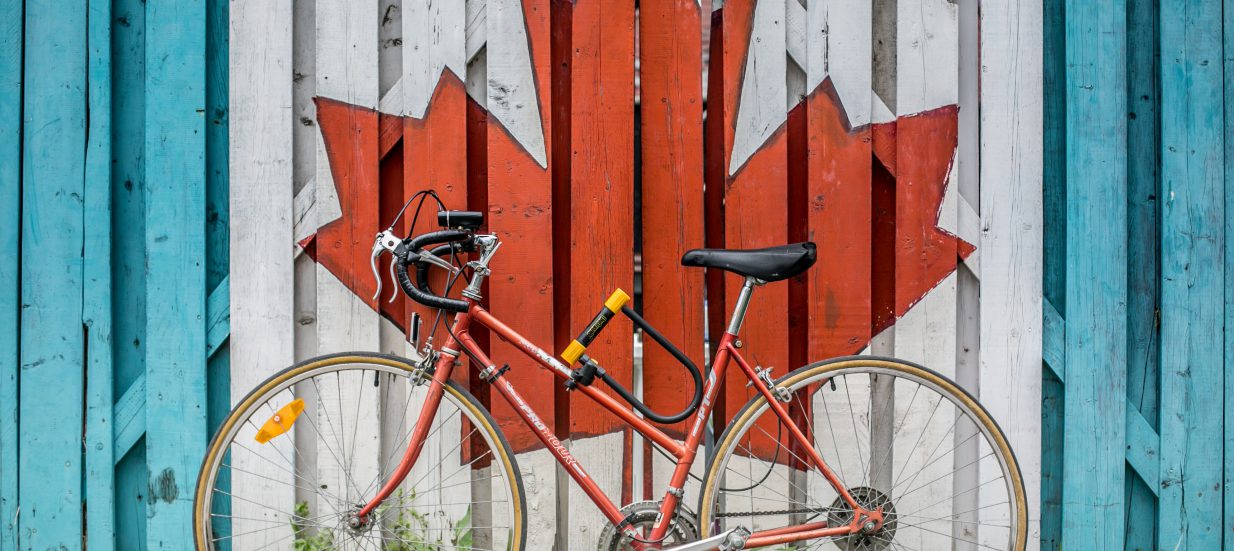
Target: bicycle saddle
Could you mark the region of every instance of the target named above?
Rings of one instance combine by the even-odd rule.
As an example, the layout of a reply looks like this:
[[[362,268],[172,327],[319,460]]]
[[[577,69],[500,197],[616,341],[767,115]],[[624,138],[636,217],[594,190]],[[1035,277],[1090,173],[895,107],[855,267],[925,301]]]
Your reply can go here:
[[[752,277],[768,282],[783,280],[804,272],[816,262],[816,245],[812,242],[798,243],[768,248],[743,250],[717,249],[694,249],[684,253],[680,263],[685,266],[714,268],[729,271],[743,276]]]

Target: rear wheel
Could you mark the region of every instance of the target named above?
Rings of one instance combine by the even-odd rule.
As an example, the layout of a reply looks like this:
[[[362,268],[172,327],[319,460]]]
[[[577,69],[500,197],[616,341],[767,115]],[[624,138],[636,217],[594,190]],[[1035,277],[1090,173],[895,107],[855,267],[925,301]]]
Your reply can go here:
[[[901,360],[872,357],[848,357],[817,363],[797,370],[776,381],[776,386],[787,390],[790,414],[843,486],[864,509],[883,508],[884,524],[876,531],[794,543],[792,548],[856,551],[956,549],[973,550],[1023,550],[1027,533],[1027,504],[1018,464],[1001,430],[980,404],[945,376]],[[702,538],[740,525],[754,531],[825,522],[830,527],[850,524],[853,511],[817,469],[807,463],[805,448],[797,442],[760,394],[744,406],[717,441],[717,451],[705,477],[699,507],[699,525]]]
[[[465,390],[450,380],[443,388],[443,396],[419,459],[401,485],[375,512],[371,523],[355,523],[356,512],[372,498],[401,460],[431,381],[417,378],[415,367],[405,359],[378,354],[350,353],[314,358],[278,373],[249,393],[224,421],[210,446],[199,477],[194,506],[194,533],[198,551],[278,549],[305,551],[332,549],[403,551],[430,549],[524,549],[525,497],[512,450],[485,409]]]

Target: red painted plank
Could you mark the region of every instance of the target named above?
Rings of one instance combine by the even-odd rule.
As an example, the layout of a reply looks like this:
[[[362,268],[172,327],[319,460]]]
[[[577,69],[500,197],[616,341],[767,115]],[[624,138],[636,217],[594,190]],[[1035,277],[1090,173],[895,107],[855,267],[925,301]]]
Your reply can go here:
[[[467,99],[463,84],[450,70],[444,70],[423,118],[403,117],[403,197],[409,198],[418,191],[432,189],[439,194],[447,209],[460,210],[467,208]],[[402,224],[408,236],[440,229],[435,218],[438,207],[430,197],[422,208],[415,228],[409,227],[417,204],[412,202]],[[402,317],[404,325],[414,311],[424,318],[422,337],[427,339],[437,312],[407,299]],[[447,275],[443,270],[431,269],[430,274],[430,287],[437,293],[442,293],[447,283]],[[456,297],[466,283],[460,280],[453,285],[451,295]],[[440,327],[434,336],[439,344],[446,336],[444,329]],[[458,369],[462,374],[457,380],[465,380],[466,370]],[[443,318],[440,325],[444,326],[451,318]]]
[[[575,335],[593,318],[611,292],[617,288],[633,293],[633,209],[634,3],[588,0],[574,3],[571,20],[570,173],[569,203],[570,225],[569,268],[570,291],[569,326]],[[631,389],[632,325],[626,317],[616,317],[586,351],[624,386]],[[575,438],[607,434],[622,428],[621,422],[588,399],[577,395],[570,402],[571,437]]]
[[[695,0],[669,0],[643,3],[639,14],[641,106],[643,316],[703,369],[703,270],[680,266],[680,258],[687,250],[703,246],[703,127],[701,13]],[[644,399],[656,412],[675,413],[686,405],[693,382],[672,356],[648,339],[644,339]],[[671,426],[670,432],[680,438],[684,431],[685,422]]]
[[[848,127],[848,119],[829,79],[806,98],[808,145],[808,211],[807,215],[810,237],[818,246],[819,262],[807,273],[810,328],[809,358],[818,359],[859,353],[870,341],[872,322],[871,298],[872,232],[872,152],[869,126],[854,129]]]
[[[719,21],[723,38],[723,52],[720,60],[712,59],[712,71],[722,71],[724,151],[723,167],[724,247],[729,248],[754,248],[782,245],[788,242],[787,227],[787,131],[783,125],[733,174],[728,174],[735,135],[735,126],[751,31],[752,17],[756,2],[752,0],[734,0],[725,3]],[[740,337],[747,344],[741,352],[752,365],[775,368],[775,375],[782,375],[789,370],[788,343],[788,283],[776,282],[756,289]],[[723,418],[730,418],[752,395],[744,377],[733,367],[726,385]],[[726,319],[742,284],[740,276],[726,274],[724,311]],[[713,336],[724,330],[722,326],[712,328]],[[750,98],[746,100],[747,109],[755,101]]]
[[[504,244],[491,266],[494,272],[488,286],[488,304],[494,315],[504,320],[529,340],[543,347],[551,348],[553,343],[553,276],[554,248],[552,232],[552,185],[550,171],[540,166],[521,144],[493,117],[488,117],[489,125],[487,135],[488,221],[490,230],[498,235]],[[494,338],[490,344],[493,361],[509,364],[511,369],[505,376],[516,386],[546,424],[553,425],[555,416],[553,398],[554,376],[540,367],[509,344]],[[543,122],[545,147],[551,147],[549,78],[550,70],[550,42],[549,0],[523,0],[523,10],[539,100],[540,118]],[[494,399],[493,414],[517,453],[543,446],[505,401]]]

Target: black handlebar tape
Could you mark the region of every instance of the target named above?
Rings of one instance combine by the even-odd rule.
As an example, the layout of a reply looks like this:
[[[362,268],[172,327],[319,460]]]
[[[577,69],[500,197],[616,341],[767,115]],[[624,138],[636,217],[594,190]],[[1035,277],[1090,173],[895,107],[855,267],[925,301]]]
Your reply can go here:
[[[469,308],[468,301],[443,297],[422,290],[413,284],[408,274],[409,257],[414,254],[418,255],[418,250],[414,251],[408,247],[408,243],[404,242],[399,245],[394,252],[394,261],[396,269],[396,275],[399,285],[408,296],[417,302],[431,308],[435,308],[458,313],[466,312]],[[420,246],[426,244],[422,242]]]
[[[600,332],[625,305],[630,300],[630,296],[620,289],[616,289],[605,302],[604,306],[583,330],[578,337],[571,342],[561,356],[569,365],[573,365],[583,354],[587,348]]]
[[[475,248],[474,240],[469,240],[459,243],[453,242],[437,246],[430,250],[429,253],[442,258],[454,253],[474,252]],[[415,261],[416,269],[416,286],[426,292],[433,294],[428,284],[428,277],[429,263],[421,261]]]

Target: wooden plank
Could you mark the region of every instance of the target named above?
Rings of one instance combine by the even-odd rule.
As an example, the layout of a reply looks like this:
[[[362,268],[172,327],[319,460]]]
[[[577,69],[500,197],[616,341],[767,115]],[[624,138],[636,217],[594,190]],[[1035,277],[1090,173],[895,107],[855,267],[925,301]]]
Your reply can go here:
[[[423,0],[407,0],[403,7],[403,96],[401,116],[403,159],[400,193],[404,201],[419,191],[429,189],[437,191],[448,209],[467,209],[467,180],[466,120],[467,98],[463,83],[465,72],[465,12],[463,3],[442,3]],[[402,230],[409,236],[439,229],[436,219],[437,206],[431,199],[426,202],[417,227],[410,228],[411,212],[403,221]],[[395,304],[405,304],[404,325],[412,312],[418,312],[424,319],[425,340],[438,312],[401,297]],[[446,285],[446,273],[441,270],[431,270],[431,286],[440,292]],[[456,297],[467,282],[459,280],[452,289]],[[445,338],[444,331],[439,331],[435,343]],[[450,322],[446,317],[441,325]]]
[[[700,6],[693,0],[642,3],[639,14],[639,45],[641,106],[642,218],[642,315],[704,370],[703,269],[681,267],[680,258],[687,250],[703,246],[703,227],[702,134],[703,122],[701,28]],[[684,406],[693,383],[686,372],[678,367],[673,357],[651,341],[643,342],[643,400],[657,412],[678,412]],[[684,435],[685,422],[670,427],[676,437]]]
[[[1054,377],[1061,381],[1065,381],[1065,334],[1064,321],[1051,301],[1043,298],[1042,303],[1043,314],[1042,329],[1043,362],[1050,370]]]
[[[1155,427],[1157,422],[1160,380],[1160,235],[1160,153],[1161,120],[1159,115],[1161,50],[1159,40],[1130,40],[1128,44],[1128,171],[1127,222],[1128,267],[1128,304],[1127,327],[1128,349],[1127,381],[1128,419],[1146,416]],[[1126,540],[1123,546],[1128,549],[1147,549],[1156,547],[1158,488],[1147,486],[1145,481],[1158,479],[1157,458],[1148,464],[1149,477],[1129,476],[1127,481]],[[1161,13],[1161,3],[1153,0],[1128,0],[1128,31],[1132,36],[1159,37],[1158,21]],[[1128,444],[1129,465],[1133,449],[1134,434],[1128,424]]]
[[[1225,194],[1223,104],[1223,67],[1214,62],[1223,55],[1221,7],[1213,2],[1174,0],[1162,4],[1161,33],[1161,166],[1162,176],[1161,237],[1161,410],[1169,413],[1160,417],[1160,505],[1158,509],[1158,547],[1174,549],[1213,549],[1221,547],[1223,501],[1216,489],[1222,487],[1222,466],[1211,459],[1222,454],[1224,352],[1212,344],[1221,340],[1224,311],[1222,300],[1227,277],[1224,264]]]
[[[1065,264],[1066,182],[1065,161],[1066,139],[1066,61],[1064,12],[1065,0],[1048,0],[1043,3],[1043,251],[1043,356],[1050,372],[1043,372],[1041,421],[1042,427],[1041,528],[1041,547],[1045,549],[1059,549],[1062,541],[1061,527],[1063,452],[1063,430],[1062,411],[1064,403],[1062,379],[1065,372],[1065,341],[1059,308],[1065,308]],[[1051,323],[1051,311],[1059,323]]]
[[[1234,141],[1228,138],[1234,130],[1234,101],[1229,100],[1234,97],[1234,56],[1229,54],[1234,51],[1234,0],[1226,0],[1224,4],[1224,41],[1226,52],[1224,60],[1225,132],[1226,137],[1224,163],[1225,189],[1225,264],[1227,272],[1227,280],[1225,284],[1225,357],[1228,365],[1229,359],[1234,357],[1234,284],[1229,283],[1228,274],[1234,263],[1234,206],[1234,194],[1229,191],[1234,185]],[[1234,486],[1234,429],[1234,401],[1228,398],[1234,395],[1234,379],[1227,370],[1224,387],[1226,397],[1224,415],[1225,426],[1224,497],[1224,526],[1234,526],[1234,492],[1229,489]],[[1234,549],[1234,533],[1224,531],[1224,543],[1225,549]]]
[[[20,296],[20,256],[10,253],[0,263],[0,548],[17,549],[17,523],[19,458],[18,451]],[[0,41],[12,45],[0,52],[0,165],[0,250],[17,251],[20,245],[21,211],[21,160],[22,58],[23,50],[22,1],[0,2],[0,21],[8,22],[0,28]]]
[[[1042,80],[1042,5],[1027,3],[1002,3],[984,6],[980,13],[981,72],[980,77],[980,214],[982,222],[978,250],[982,252],[982,275],[980,283],[979,393],[980,399],[1004,430],[1018,458],[1028,497],[1028,519],[1039,519],[1041,442],[1041,390],[1043,353],[1042,268],[1043,219],[1042,214],[1042,95],[1023,91],[1040,89]],[[1007,523],[996,516],[997,506],[981,510],[980,522],[991,526]],[[979,506],[987,506],[1002,498],[983,491]],[[1030,526],[1030,546],[1038,545],[1039,529]],[[995,544],[982,533],[981,543]]]
[[[118,462],[138,441],[145,434],[146,426],[145,407],[146,377],[144,373],[130,385],[115,402],[112,416],[114,431],[112,443]]]
[[[1065,397],[1063,483],[1067,490],[1062,506],[1062,548],[1121,548],[1124,533],[1126,366],[1125,298],[1126,294],[1126,180],[1109,176],[1126,171],[1126,4],[1121,0],[1100,5],[1075,2],[1066,3],[1066,124],[1067,216],[1065,301],[1067,377]]]
[[[379,168],[378,141],[379,61],[378,26],[381,20],[378,0],[342,3],[322,0],[315,3],[315,63],[317,118],[322,133],[317,154],[315,183],[317,205],[343,217],[323,216],[317,238],[318,252],[331,248],[337,265],[326,264],[327,254],[318,254],[317,278],[317,353],[379,349],[379,316],[372,296],[375,286],[368,266],[372,240],[379,227]],[[376,479],[380,471],[380,401],[372,399],[374,389],[357,376],[323,382],[317,406],[319,430],[316,481],[347,500],[356,499],[366,483],[353,481]],[[355,449],[348,473],[336,460],[339,448]],[[311,511],[329,512],[329,504],[309,502]],[[367,388],[370,398],[360,405]]]
[[[25,54],[23,126],[23,186],[22,201],[20,377],[19,401],[21,425],[18,448],[21,471],[19,486],[21,512],[18,520],[22,546],[32,549],[59,548],[74,550],[83,548],[81,432],[60,430],[56,427],[83,427],[85,341],[81,325],[83,311],[81,250],[84,244],[83,214],[86,136],[87,68],[87,6],[29,5],[25,11]]]
[[[112,54],[113,94],[112,98],[113,218],[127,223],[112,226],[113,308],[129,315],[113,317],[113,341],[120,344],[114,348],[113,373],[117,392],[131,387],[135,380],[144,377],[147,339],[146,331],[145,181],[144,161],[145,135],[145,88],[146,14],[145,3],[140,0],[121,0],[112,3]],[[117,451],[116,481],[117,503],[130,504],[116,509],[117,549],[139,549],[145,547],[149,485],[144,442],[137,440],[139,444],[126,451]],[[144,433],[144,409],[140,428]],[[144,403],[144,386],[140,396]]]
[[[720,17],[724,51],[718,65],[711,68],[720,75],[723,92],[723,177],[724,247],[740,249],[781,245],[788,242],[788,230],[785,218],[788,211],[787,132],[787,103],[784,4],[771,2],[731,1],[724,4]],[[783,329],[788,310],[788,284],[776,283],[758,288],[748,310],[741,337],[748,344],[743,354],[754,365],[775,368],[774,377],[789,371],[788,337]],[[734,368],[726,384],[723,411],[716,416],[727,420],[752,396],[746,381]],[[716,304],[727,319],[742,282],[741,277],[725,273],[723,277],[725,300]],[[713,339],[717,341],[726,324],[712,327]]]
[[[113,446],[113,410],[114,398],[112,320],[112,222],[111,73],[111,1],[96,0],[88,4],[89,87],[88,92],[89,128],[85,170],[84,219],[91,221],[92,229],[86,234],[83,252],[83,324],[86,334],[87,363],[84,448],[85,460],[85,520],[88,549],[108,551],[115,549],[115,450]]]
[[[206,353],[208,357],[212,356],[223,346],[230,336],[230,277],[224,279],[213,289],[207,300],[207,344]]]
[[[236,3],[230,21],[230,128],[230,221],[231,227],[230,264],[239,268],[211,294],[207,310],[213,322],[221,299],[229,303],[230,351],[230,404],[235,404],[262,381],[294,362],[294,262],[289,244],[293,239],[293,109],[291,68],[293,57],[292,30],[292,6],[288,2]],[[234,468],[229,484],[245,498],[228,500],[224,494],[214,494],[235,517],[228,525],[237,545],[268,545],[292,533],[286,521],[294,497],[294,465],[287,465],[274,446],[232,448],[229,463]],[[285,529],[265,530],[273,523],[287,525]],[[216,334],[212,329],[207,343],[214,343]],[[250,55],[255,51],[265,52],[260,56]]]
[[[594,316],[616,287],[633,294],[634,60],[634,4],[627,2],[578,2],[572,8],[571,31],[569,144],[570,148],[568,202],[569,244],[568,255],[554,259],[568,266],[569,288],[568,333],[572,339]],[[609,496],[621,496],[623,470],[630,467],[614,451],[622,448],[620,430],[623,424],[584,395],[570,398],[570,435],[573,453],[587,468],[590,476]],[[632,323],[623,316],[617,316],[586,350],[617,382],[632,389]],[[596,537],[589,527],[600,526],[605,521],[594,506],[569,507],[570,549],[593,545]],[[570,503],[587,504],[587,497],[577,485],[571,484]]]
[[[896,117],[894,288],[896,322],[893,330],[895,356],[926,365],[949,377],[956,377],[958,319],[956,266],[961,253],[953,233],[957,223],[959,194],[954,168],[958,145],[959,55],[958,5],[942,0],[907,0],[896,3]],[[951,499],[955,485],[966,483],[951,472],[965,465],[962,452],[923,468],[920,477],[937,481],[903,502],[908,509],[924,509],[929,518],[945,517],[962,508],[962,500]],[[925,453],[942,439],[948,438],[949,424],[931,423],[929,401],[915,401],[909,396],[893,396],[893,402],[900,414],[923,420],[921,447],[905,441],[893,447],[890,458],[871,458],[893,465],[925,464]],[[909,547],[936,548],[951,544],[947,536],[922,530],[907,530],[902,536]],[[872,426],[872,434],[894,431],[890,421]],[[881,389],[875,386],[873,401],[879,401]]]
[[[482,86],[488,111],[486,178],[492,183],[517,181],[519,185],[490,185],[487,204],[489,229],[504,242],[494,267],[500,274],[488,281],[488,305],[495,315],[508,321],[519,320],[518,331],[532,342],[550,348],[554,342],[553,299],[557,282],[553,276],[554,236],[550,230],[553,219],[553,187],[547,152],[551,146],[551,25],[549,0],[488,0],[487,11],[486,85]],[[558,507],[553,460],[506,402],[495,399],[492,408],[495,419],[504,429],[523,471],[529,509],[542,512],[530,515],[528,548],[550,548],[557,531],[553,512]],[[558,426],[553,393],[558,384],[552,375],[518,352],[514,347],[497,339],[490,343],[492,357],[512,368],[507,375],[548,426]]]
[[[198,256],[205,247],[205,127],[203,113],[205,106],[205,3],[200,0],[192,0],[173,6],[149,5],[146,12],[148,28],[160,29],[148,36],[146,46],[145,160],[146,190],[146,301],[156,307],[147,309],[146,370],[147,462],[150,486],[147,543],[149,549],[177,549],[192,526],[192,490],[207,440],[206,407],[205,307],[206,303],[205,270]]]
[[[1163,455],[1159,436],[1144,417],[1137,411],[1130,410],[1132,404],[1128,404],[1128,413],[1126,421],[1127,441],[1127,463],[1143,480],[1147,490],[1154,497],[1159,494],[1160,480],[1159,472],[1160,462],[1159,458]],[[1128,539],[1135,535],[1129,532]]]
[[[820,261],[807,273],[810,332],[808,359],[818,359],[859,353],[870,341],[872,330],[872,189],[870,88],[872,84],[872,4],[851,5],[840,2],[818,2],[808,12],[808,47],[807,88],[810,92],[806,99],[808,188],[807,195],[808,238],[817,244]]]

